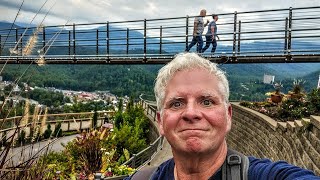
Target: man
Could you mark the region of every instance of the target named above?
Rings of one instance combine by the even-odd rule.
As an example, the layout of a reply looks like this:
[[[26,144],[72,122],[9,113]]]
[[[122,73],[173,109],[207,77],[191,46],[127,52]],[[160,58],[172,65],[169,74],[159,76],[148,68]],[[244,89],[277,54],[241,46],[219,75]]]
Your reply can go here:
[[[172,149],[173,158],[166,161],[146,176],[146,172],[140,171],[135,175],[131,179],[176,180],[213,180],[228,179],[224,174],[225,161],[231,161],[227,155],[229,152],[226,141],[226,137],[231,128],[232,108],[228,101],[229,95],[229,90],[228,81],[223,71],[218,68],[216,64],[200,57],[194,53],[179,54],[170,62],[159,71],[154,88],[158,109],[157,118],[160,132],[168,141]],[[305,179],[320,179],[314,175],[311,171],[294,166],[282,161],[274,163],[267,159],[258,159],[253,157],[249,157],[248,168],[243,179],[256,180],[265,180],[274,179],[278,180]],[[232,179],[242,179],[239,177],[235,178],[232,173]]]
[[[208,28],[208,30],[205,36],[206,38],[206,44],[204,48],[203,48],[201,52],[203,53],[204,52],[208,49],[211,43],[212,43],[212,48],[211,52],[213,55],[216,49],[217,45],[217,43],[216,39],[217,37],[219,41],[219,36],[217,36],[217,27],[216,23],[218,20],[218,15],[213,14],[212,17],[213,17],[213,21],[209,23]]]
[[[204,25],[203,19],[206,15],[206,11],[207,10],[203,9],[200,11],[200,15],[199,17],[195,17],[194,22],[193,37],[191,43],[187,47],[185,51],[188,52],[194,45],[198,43],[197,50],[198,53],[200,53],[202,49],[203,43],[202,34],[204,30],[204,27],[209,23],[208,19],[207,21]]]

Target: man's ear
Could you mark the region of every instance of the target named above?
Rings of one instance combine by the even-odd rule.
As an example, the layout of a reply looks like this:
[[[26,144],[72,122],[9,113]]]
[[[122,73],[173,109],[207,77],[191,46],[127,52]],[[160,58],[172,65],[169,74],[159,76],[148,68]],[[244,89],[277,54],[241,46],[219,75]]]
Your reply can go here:
[[[230,103],[228,103],[227,108],[227,131],[228,133],[231,129],[232,123],[232,107]]]
[[[157,115],[157,124],[158,122],[159,130],[161,135],[164,135],[163,127],[163,123],[161,117],[160,112],[157,112],[156,117]]]

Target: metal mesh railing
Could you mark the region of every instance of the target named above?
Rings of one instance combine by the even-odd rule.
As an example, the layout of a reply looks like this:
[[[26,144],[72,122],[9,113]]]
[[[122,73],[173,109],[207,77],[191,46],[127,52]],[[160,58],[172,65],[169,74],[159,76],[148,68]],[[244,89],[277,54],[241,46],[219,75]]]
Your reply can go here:
[[[18,27],[14,29],[0,29],[0,60],[14,61],[32,61],[43,57],[47,62],[63,63],[77,62],[98,63],[95,61],[100,61],[110,62],[118,60],[126,60],[126,64],[137,59],[142,62],[150,61],[153,59],[166,59],[170,60],[175,54],[184,51],[192,37],[194,16],[187,16],[185,17],[179,17],[160,19],[148,19],[131,21],[109,22],[84,24],[72,24],[52,26],[23,28]],[[270,10],[228,13],[219,15],[219,19],[217,23],[219,40],[217,49],[215,54],[211,54],[209,50],[202,55],[210,57],[231,56],[252,56],[299,55],[309,55],[320,54],[320,29],[317,24],[320,20],[320,7],[307,7],[303,8],[294,8]],[[36,33],[37,41],[33,51],[29,54],[24,54],[23,51],[30,37],[34,36]],[[211,14],[203,18],[205,19],[212,20]]]

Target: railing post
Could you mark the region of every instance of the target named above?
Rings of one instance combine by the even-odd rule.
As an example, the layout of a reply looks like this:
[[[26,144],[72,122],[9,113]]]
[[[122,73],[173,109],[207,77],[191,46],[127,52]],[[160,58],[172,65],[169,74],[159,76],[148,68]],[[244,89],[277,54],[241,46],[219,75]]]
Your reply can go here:
[[[107,62],[111,61],[110,60],[109,58],[110,48],[110,42],[109,37],[110,39],[109,34],[110,36],[109,31],[109,22],[108,20],[106,27],[106,38],[107,44],[106,42],[107,48],[106,46],[107,54]]]
[[[159,38],[160,42],[159,47],[160,45],[159,50],[159,54],[162,54],[162,26],[160,26],[160,40]]]
[[[2,35],[0,33],[0,57],[2,54]]]
[[[23,52],[23,41],[22,34],[20,34],[21,39],[20,42],[20,51],[22,55]]]
[[[185,45],[185,49],[187,49],[188,45],[188,30],[189,26],[188,28],[189,24],[188,21],[189,23],[189,17],[187,14],[186,19],[186,38],[185,42],[186,40]]]
[[[236,50],[236,40],[237,26],[237,11],[235,11],[234,14],[234,24],[233,39],[233,56],[235,56]]]
[[[99,29],[97,29],[96,32],[96,55],[99,55]]]
[[[18,30],[19,29],[15,28],[15,32],[16,36],[15,47],[16,45],[17,49],[13,49],[17,51],[17,52],[18,53]],[[17,58],[17,63],[19,61],[18,56]],[[17,54],[17,56],[19,55]],[[22,50],[21,49],[21,51],[22,51]],[[21,54],[22,56],[22,53]]]
[[[42,34],[43,32],[42,36],[43,34],[43,39],[42,44],[43,48],[42,48],[44,53],[45,51],[46,53],[46,47],[45,49],[46,43],[46,39],[45,28],[43,25],[42,29],[43,27],[43,31]],[[40,53],[41,53],[41,52],[40,51]]]
[[[144,20],[144,62],[146,62],[146,58],[147,48],[147,38],[146,40],[147,32],[146,30],[147,26],[147,22],[145,18]]]
[[[68,46],[68,54],[70,57],[71,53],[71,33],[69,29],[68,33],[69,37]]]
[[[292,7],[290,7],[289,10],[289,14],[288,27],[289,25],[288,30],[289,30],[288,35],[288,48],[287,46],[288,50],[288,54],[292,53],[291,52],[291,48],[292,34]]]
[[[287,52],[288,42],[288,17],[286,17],[285,22],[285,34],[284,41],[285,39],[284,46],[284,54],[288,53]]]
[[[19,42],[18,35],[18,30],[19,29],[15,28],[15,35],[16,37],[15,44],[18,48],[18,40]]]
[[[129,28],[127,28],[127,29],[126,33],[127,31],[126,38],[126,54],[129,54]]]
[[[150,146],[150,150],[148,155],[149,159],[148,161],[148,165],[150,165],[152,155],[154,152],[154,146],[151,142]]]
[[[239,55],[240,54],[241,40],[241,21],[239,21],[238,35],[238,50],[237,54]]]
[[[74,22],[73,24],[73,51],[74,61],[76,61],[76,56],[75,58],[76,54],[76,40],[74,39],[76,39],[75,24]]]
[[[132,168],[136,168],[136,154],[133,154],[132,164]]]

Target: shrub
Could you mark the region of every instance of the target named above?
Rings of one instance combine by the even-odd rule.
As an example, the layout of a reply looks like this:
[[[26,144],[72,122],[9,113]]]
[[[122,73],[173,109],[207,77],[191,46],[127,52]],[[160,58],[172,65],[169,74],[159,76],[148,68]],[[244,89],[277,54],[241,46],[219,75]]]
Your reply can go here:
[[[62,135],[61,122],[58,122],[55,126],[55,127],[54,131],[52,135],[55,137],[61,137]]]
[[[71,163],[76,164],[75,168],[78,172],[79,171],[83,172],[88,175],[101,170],[102,166],[102,158],[103,150],[102,152],[103,145],[102,147],[103,141],[107,139],[106,138],[107,134],[102,134],[102,132],[95,130],[90,131],[92,132],[85,132],[81,133],[81,135],[74,140],[70,142],[65,146],[67,154],[69,154]]]
[[[51,127],[50,123],[48,123],[47,128],[43,134],[44,139],[46,139],[50,138],[50,137],[52,133]]]
[[[313,89],[307,96],[307,98],[302,97],[300,98],[285,98],[282,103],[278,104],[274,104],[269,102],[240,102],[240,105],[250,108],[265,114],[279,121],[286,121],[300,119],[304,117],[308,117],[313,114],[315,115],[319,115],[320,113],[320,89]]]
[[[310,102],[308,107],[309,109],[315,111],[312,113],[320,114],[320,89],[314,89],[308,94],[307,98],[309,102]]]
[[[279,109],[278,114],[280,118],[286,120],[286,119],[289,120],[301,119],[303,117],[309,116],[310,114],[307,110],[305,103],[298,99],[288,99],[282,103]]]
[[[64,152],[49,152],[49,153],[45,155],[40,157],[37,163],[33,166],[32,171],[40,171],[39,173],[43,172],[42,173],[43,175],[42,179],[73,179],[73,177],[75,177],[73,170],[73,166],[70,162],[68,158],[65,154]],[[59,172],[61,173],[56,173]]]
[[[24,145],[26,142],[26,132],[23,130],[21,130],[18,136],[18,137],[17,141],[18,145]]]

